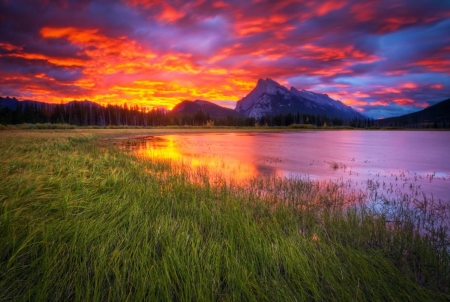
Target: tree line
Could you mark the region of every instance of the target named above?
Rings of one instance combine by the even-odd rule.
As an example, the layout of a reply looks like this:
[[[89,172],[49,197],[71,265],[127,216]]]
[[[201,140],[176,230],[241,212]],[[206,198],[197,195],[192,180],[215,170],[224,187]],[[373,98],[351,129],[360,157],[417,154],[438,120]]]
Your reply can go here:
[[[278,127],[307,124],[318,127],[342,127],[365,128],[389,127],[404,128],[450,128],[450,120],[445,119],[437,121],[402,119],[398,118],[386,120],[330,118],[325,115],[317,115],[297,113],[293,113],[270,115],[265,115],[259,118],[237,117],[212,117],[206,112],[200,110],[193,114],[176,114],[160,109],[149,109],[144,107],[123,105],[110,105],[104,106],[88,101],[75,101],[65,104],[51,104],[32,102],[18,102],[17,107],[13,109],[5,107],[0,109],[0,124],[21,124],[28,123],[35,124],[39,123],[62,124],[81,126],[136,126],[145,127],[168,126],[203,126],[207,125],[224,126],[261,126]]]
[[[207,113],[199,111],[194,114],[174,114],[162,109],[150,109],[136,105],[130,106],[126,104],[122,105],[110,105],[104,106],[88,101],[75,101],[65,104],[52,104],[33,102],[18,102],[17,107],[13,109],[6,107],[0,108],[0,124],[22,124],[26,123],[35,124],[39,123],[62,124],[66,124],[80,126],[136,126],[145,127],[168,126],[174,125],[181,126],[187,125],[192,126],[214,125],[223,126],[254,126],[256,120],[252,118],[236,117],[229,116],[218,118],[213,118]]]
[[[342,118],[330,118],[325,115],[321,115],[303,114],[298,112],[296,113],[292,113],[272,115],[265,115],[257,119],[257,125],[262,126],[288,126],[296,124],[309,124],[318,127],[345,127],[362,128],[375,127],[374,119]]]

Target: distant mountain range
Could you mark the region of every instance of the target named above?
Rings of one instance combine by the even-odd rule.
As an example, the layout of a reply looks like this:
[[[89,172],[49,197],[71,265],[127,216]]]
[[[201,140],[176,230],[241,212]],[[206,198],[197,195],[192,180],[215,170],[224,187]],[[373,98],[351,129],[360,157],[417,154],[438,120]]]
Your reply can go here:
[[[212,118],[225,118],[229,116],[234,117],[243,117],[241,114],[234,110],[220,106],[210,102],[201,100],[197,100],[193,101],[185,100],[178,104],[172,109],[171,113],[176,114],[187,114],[191,115],[195,114],[200,111],[202,111],[207,114]]]
[[[450,127],[450,98],[443,101],[419,111],[412,113],[400,116],[377,120],[376,123],[381,126],[386,126],[393,127],[397,126],[402,127],[424,127],[428,126],[435,127],[437,126],[442,127]]]
[[[184,101],[173,108],[172,112],[179,114],[193,114],[199,111],[202,111],[212,117],[219,118],[228,116],[241,117],[259,118],[263,116],[270,116],[289,113],[296,114],[325,115],[330,118],[353,119],[367,119],[363,115],[339,101],[334,100],[325,94],[320,94],[304,90],[299,91],[292,86],[290,90],[267,77],[267,80],[259,79],[254,89],[246,96],[238,101],[234,110],[219,106],[210,102],[201,100],[191,101]]]
[[[265,115],[271,115],[293,113],[298,113],[316,115],[325,115],[330,118],[356,119],[367,119],[363,115],[339,101],[334,100],[325,94],[320,94],[304,90],[300,91],[293,87],[289,89],[268,78],[265,80],[259,79],[256,86],[248,95],[237,102],[235,110],[244,116],[258,118]]]
[[[334,100],[325,94],[320,94],[304,90],[299,91],[293,87],[289,90],[285,87],[268,78],[267,80],[259,79],[255,87],[248,95],[237,102],[235,109],[226,108],[204,100],[188,101],[183,101],[175,106],[171,112],[175,114],[193,115],[200,111],[212,118],[238,117],[257,118],[264,116],[292,113],[295,114],[325,115],[330,118],[355,119],[365,119],[366,117],[339,101]],[[0,108],[8,108],[15,111],[19,105],[19,101],[15,98],[7,98],[0,98]],[[40,108],[44,106],[48,109],[57,105],[26,100],[20,102],[22,106],[31,105]],[[101,106],[93,102],[91,106]],[[70,102],[64,105],[69,107],[72,102]]]
[[[56,108],[60,104],[40,102],[39,101],[27,100],[20,101],[14,97],[13,98],[7,97],[6,98],[0,97],[0,109],[5,108],[12,110],[16,110],[20,105],[23,109],[28,106],[32,106],[37,109],[52,109]],[[82,101],[77,101],[76,100],[69,102],[62,105],[66,107],[74,106],[76,104],[82,104],[87,105],[93,107],[103,107],[99,104],[91,101],[86,100]]]
[[[14,98],[6,97],[7,98],[0,97],[0,109],[3,108],[7,108],[11,110],[15,110],[18,108],[19,104],[23,106],[30,105],[36,106],[36,107],[40,108],[45,106],[48,107],[53,107],[57,105],[55,104],[47,103],[28,100],[19,101],[19,100],[13,97]]]
[[[265,80],[259,79],[255,87],[251,92],[236,103],[235,109],[226,108],[204,100],[183,101],[175,106],[170,113],[174,115],[193,115],[200,113],[211,118],[220,119],[228,117],[243,118],[253,118],[258,119],[265,116],[285,115],[290,113],[295,114],[299,113],[305,115],[324,116],[346,120],[367,120],[365,116],[339,101],[332,99],[327,95],[304,90],[298,90],[293,87],[289,89],[268,78]],[[375,125],[386,127],[450,127],[450,98],[439,103],[417,112],[400,116],[374,121]],[[88,101],[73,101],[58,107],[59,104],[53,104],[28,100],[20,101],[15,98],[5,97],[0,97],[0,110],[3,110],[3,114],[12,114],[4,110],[10,111],[38,110],[48,116],[59,108],[73,108],[82,106],[89,109],[90,114],[94,110],[101,111],[104,107],[96,103]],[[112,106],[117,109],[128,110],[119,106]]]

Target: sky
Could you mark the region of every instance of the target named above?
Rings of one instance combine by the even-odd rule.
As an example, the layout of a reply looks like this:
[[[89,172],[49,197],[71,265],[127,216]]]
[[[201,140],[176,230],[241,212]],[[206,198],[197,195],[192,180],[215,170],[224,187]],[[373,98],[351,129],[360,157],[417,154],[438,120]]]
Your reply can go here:
[[[87,99],[103,104],[124,104],[171,109],[182,100],[207,100],[231,108],[254,88],[259,78],[270,78],[285,86],[327,94],[334,99],[339,100],[371,118],[392,117],[420,110],[450,97],[450,1],[444,0],[315,0],[245,1],[195,0],[191,1],[129,0],[0,0],[0,96],[56,103]]]

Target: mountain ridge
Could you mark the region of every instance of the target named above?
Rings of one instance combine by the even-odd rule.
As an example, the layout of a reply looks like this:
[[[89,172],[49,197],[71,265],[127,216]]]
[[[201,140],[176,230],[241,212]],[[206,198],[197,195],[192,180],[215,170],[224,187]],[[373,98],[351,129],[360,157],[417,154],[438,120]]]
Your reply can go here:
[[[244,117],[232,109],[221,106],[208,101],[200,100],[191,101],[189,100],[184,100],[176,105],[172,110],[171,113],[176,114],[195,114],[201,111],[213,118],[224,118],[229,116],[234,117]]]
[[[208,101],[200,100],[191,101],[186,99],[178,104],[170,111],[175,114],[194,114],[199,111],[201,111],[213,118],[223,118],[228,116],[258,118],[265,115],[272,115],[292,113],[296,113],[316,115],[325,115],[331,118],[336,117],[350,119],[356,118],[361,119],[367,118],[343,103],[332,99],[326,94],[321,94],[304,90],[298,90],[293,87],[289,89],[273,80],[269,78],[265,79],[259,79],[254,89],[249,92],[247,96],[238,101],[234,110],[229,108],[224,107]],[[26,100],[20,101],[15,98],[0,98],[0,108],[7,108],[14,110],[20,105],[31,105],[39,107],[54,107],[61,104],[48,103]],[[102,106],[100,104],[86,100],[82,101],[75,100],[63,105],[70,106],[71,103],[86,102],[92,103],[91,106]]]
[[[342,103],[331,98],[326,94],[321,94],[304,90],[298,90],[295,88],[288,89],[270,78],[265,79],[267,80],[259,79],[254,89],[246,96],[237,102],[235,110],[240,113],[248,117],[260,118],[261,116],[278,114],[295,113],[299,112],[303,114],[325,115],[331,118],[351,118],[366,119],[366,117],[349,106]]]
[[[272,116],[289,113],[327,116],[329,118],[337,117],[343,119],[368,119],[350,107],[329,97],[328,95],[305,90],[299,90],[294,87],[287,88],[271,79],[258,79],[256,86],[247,95],[237,102],[234,110],[208,101],[200,100],[191,101],[187,100],[178,103],[171,112],[175,114],[189,114],[193,115],[200,111],[212,118],[224,118],[230,116],[239,118],[259,118],[263,116]],[[438,127],[447,127],[450,122],[450,98],[418,111],[400,116],[377,120],[374,123],[383,127],[430,127],[433,123],[437,123]],[[69,107],[80,105],[88,106],[92,108],[105,106],[98,103],[86,100],[82,101],[74,100],[63,104],[49,103],[30,100],[19,100],[14,97],[0,97],[0,110],[26,110],[26,108],[33,108],[46,111],[53,110],[58,106]],[[110,105],[117,108],[117,105]]]
[[[377,124],[381,126],[413,126],[411,125],[420,126],[432,126],[439,125],[442,127],[450,126],[450,98],[449,98],[438,103],[418,111],[404,115],[377,120]]]

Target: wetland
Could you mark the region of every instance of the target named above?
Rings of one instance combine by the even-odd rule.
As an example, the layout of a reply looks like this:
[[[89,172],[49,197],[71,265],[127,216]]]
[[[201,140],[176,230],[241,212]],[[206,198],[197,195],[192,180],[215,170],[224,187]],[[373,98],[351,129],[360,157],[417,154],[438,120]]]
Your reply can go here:
[[[432,185],[448,182],[445,158],[436,165],[398,166],[389,149],[362,152],[376,138],[371,137],[366,144],[352,144],[349,153],[341,153],[338,141],[328,147],[335,150],[334,157],[327,157],[318,149],[303,157],[304,151],[286,148],[288,144],[277,141],[284,133],[272,132],[227,131],[170,129],[75,129],[71,130],[0,131],[0,277],[0,301],[23,300],[46,301],[129,301],[300,301],[364,300],[449,301],[450,265],[448,227],[448,206],[428,196],[398,195],[382,201],[372,195],[380,189],[372,185],[367,192],[344,179],[354,173],[381,179],[385,170],[400,177],[411,178],[406,171],[418,173],[425,179],[433,171]],[[308,136],[329,135],[331,139],[346,132],[289,132],[292,141],[308,145]],[[405,157],[414,153],[428,155],[432,152],[424,141],[413,146],[401,141],[401,135],[389,143],[416,149],[398,156]],[[238,161],[233,169],[252,173],[227,172],[224,164],[231,163],[235,152],[250,156],[247,165]],[[199,150],[207,148],[214,158],[195,162]],[[270,156],[257,157],[263,149],[273,150]],[[424,139],[428,139],[435,132],[424,132]],[[350,134],[371,135],[369,130]],[[223,160],[223,166],[207,163]],[[371,152],[380,152],[382,157],[372,157]],[[308,176],[283,177],[295,173]],[[255,142],[249,145],[238,139]],[[321,180],[322,171],[329,175]],[[376,163],[378,168],[364,165]],[[174,139],[182,133],[180,142]],[[128,139],[140,136],[148,139]],[[295,166],[308,168],[299,171]]]

